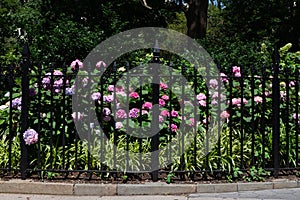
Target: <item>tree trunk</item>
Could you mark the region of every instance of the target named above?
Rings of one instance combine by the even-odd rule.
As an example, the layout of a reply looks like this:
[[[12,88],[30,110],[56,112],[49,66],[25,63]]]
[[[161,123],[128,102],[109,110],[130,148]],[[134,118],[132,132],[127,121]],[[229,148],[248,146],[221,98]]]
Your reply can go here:
[[[187,35],[190,37],[195,39],[199,39],[204,38],[206,34],[207,22],[208,1],[209,0],[190,0],[189,3],[189,7],[187,11],[185,13],[187,21],[187,30],[188,28]]]

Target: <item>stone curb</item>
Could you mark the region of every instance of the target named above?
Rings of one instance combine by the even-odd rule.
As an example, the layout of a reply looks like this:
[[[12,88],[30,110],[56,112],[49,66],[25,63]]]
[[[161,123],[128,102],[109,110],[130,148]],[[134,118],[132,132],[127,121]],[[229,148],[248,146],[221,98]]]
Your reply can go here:
[[[228,192],[251,191],[271,189],[300,188],[300,181],[278,180],[271,182],[236,183],[204,184],[167,184],[162,182],[139,184],[80,184],[58,183],[35,182],[28,180],[20,180],[0,181],[0,193],[34,194],[60,195],[89,196],[94,196],[137,195],[173,195],[197,193],[221,193]]]

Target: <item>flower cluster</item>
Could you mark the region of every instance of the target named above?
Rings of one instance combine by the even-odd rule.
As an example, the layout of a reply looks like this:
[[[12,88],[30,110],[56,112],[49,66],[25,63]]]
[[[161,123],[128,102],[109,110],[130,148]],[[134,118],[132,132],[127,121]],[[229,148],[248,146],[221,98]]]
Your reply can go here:
[[[46,73],[45,77],[42,80],[42,84],[44,89],[50,89],[54,92],[56,93],[60,93],[64,86],[65,88],[66,84],[67,86],[69,82],[66,78],[66,81],[65,78],[63,74],[60,70],[54,70],[53,74],[52,72],[50,72]],[[53,76],[53,81],[51,81],[51,79]]]
[[[18,98],[16,98],[12,100],[12,106],[11,104],[12,108],[17,108],[15,109],[21,110],[21,108],[22,98],[20,97]]]
[[[23,133],[23,138],[25,142],[25,144],[29,145],[34,144],[38,141],[38,133],[33,129],[29,129]]]

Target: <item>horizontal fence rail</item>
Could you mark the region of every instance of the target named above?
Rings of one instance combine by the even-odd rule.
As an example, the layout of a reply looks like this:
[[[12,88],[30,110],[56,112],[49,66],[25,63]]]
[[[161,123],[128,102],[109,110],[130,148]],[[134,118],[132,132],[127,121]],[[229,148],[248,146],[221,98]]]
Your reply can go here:
[[[276,177],[286,173],[296,173],[299,169],[299,126],[300,122],[299,103],[299,66],[292,68],[279,66],[278,61],[269,66],[250,66],[217,67],[221,71],[216,74],[209,69],[203,74],[188,65],[176,62],[166,62],[160,58],[159,46],[154,49],[153,58],[148,58],[139,63],[118,61],[109,66],[101,61],[94,67],[86,65],[77,60],[70,65],[66,63],[37,63],[29,61],[29,48],[24,46],[22,63],[0,67],[1,96],[0,101],[0,171],[2,176],[14,176],[24,178],[77,178],[126,181],[151,179],[155,181],[160,179],[193,180],[226,179],[231,181],[241,178],[254,180],[271,173]],[[100,78],[93,70],[105,70]]]

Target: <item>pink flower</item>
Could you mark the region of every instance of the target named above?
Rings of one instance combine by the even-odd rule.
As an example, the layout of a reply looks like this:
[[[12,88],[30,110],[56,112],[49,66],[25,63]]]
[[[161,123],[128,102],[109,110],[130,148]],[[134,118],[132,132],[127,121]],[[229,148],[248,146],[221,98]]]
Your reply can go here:
[[[161,82],[160,84],[160,88],[163,90],[166,90],[168,88],[167,84]]]
[[[169,116],[170,114],[168,110],[162,110],[160,114],[162,116]]]
[[[139,98],[139,94],[136,92],[131,92],[129,95],[129,97],[136,99]]]
[[[240,73],[240,67],[237,66],[233,66],[232,68],[232,72],[235,73]]]
[[[230,117],[230,115],[228,111],[222,111],[222,114],[221,112],[220,116],[222,119],[226,119]]]
[[[109,116],[105,116],[104,115],[103,120],[107,122],[111,120],[111,117]]]
[[[210,88],[215,89],[218,87],[218,81],[215,79],[211,79],[209,82]]]
[[[76,67],[76,64],[78,64],[79,69],[83,68],[83,63],[79,60],[77,59],[71,63],[71,67],[74,71]]]
[[[103,97],[103,101],[109,103],[111,103],[112,102],[114,98],[113,99],[113,95],[104,95]]]
[[[33,129],[29,129],[23,133],[23,138],[25,142],[25,144],[29,145],[34,144],[38,141],[38,133]]]
[[[203,93],[199,93],[196,98],[198,101],[202,100],[206,100],[206,95]]]
[[[150,113],[146,110],[142,110],[142,115],[143,115]]]
[[[165,102],[163,99],[159,99],[159,105],[161,106],[165,106],[166,103]]]
[[[227,75],[223,73],[220,74],[221,80],[222,82],[227,83],[229,82],[227,78]]]
[[[129,113],[129,117],[132,118],[137,118],[138,117],[139,109],[138,108],[134,108],[130,110]]]
[[[102,65],[105,69],[106,65],[107,67],[106,63],[102,62],[104,61],[100,61],[96,63],[96,67],[99,68],[101,68]]]
[[[258,103],[262,103],[263,102],[263,98],[259,96],[255,96],[254,99],[254,100],[258,105]]]
[[[187,124],[190,126],[194,126],[195,120],[194,118],[190,118],[189,121],[191,123]]]
[[[109,85],[108,88],[107,88],[109,92],[113,92],[114,90],[114,85]]]
[[[240,67],[236,66],[233,66],[232,69],[233,72],[235,77],[241,77],[241,74]]]
[[[91,96],[92,100],[93,100],[96,101],[94,100],[99,100],[101,96],[102,95],[98,92],[94,92]]]
[[[121,129],[123,127],[123,123],[121,122],[116,122],[115,125],[115,129]]]
[[[178,116],[178,112],[174,110],[171,111],[171,116],[173,117],[177,117]]]
[[[198,102],[200,106],[206,107],[206,101],[205,100],[201,100],[199,101]]]
[[[165,118],[163,116],[159,115],[159,122],[164,122]]]
[[[118,86],[117,84],[116,88],[116,92],[119,93],[124,92],[124,87],[122,86]]]
[[[167,101],[168,99],[169,101],[169,96],[165,95],[164,95],[160,98]]]
[[[102,113],[105,115],[110,115],[111,113],[110,109],[105,107],[104,109],[103,107]]]
[[[79,112],[75,113],[77,112],[73,112],[71,115],[74,121],[75,120],[81,120],[83,118],[83,114]]]
[[[213,99],[211,102],[212,105],[214,106],[218,104],[219,103],[215,100],[217,99]]]
[[[178,129],[177,125],[176,124],[172,124],[171,123],[170,128],[172,132],[176,132]]]
[[[290,81],[289,86],[291,87],[295,86],[295,81]]]
[[[300,114],[298,112],[298,116],[297,118],[297,113],[294,113],[293,115],[293,119],[295,119],[300,118]]]
[[[235,75],[234,73],[235,77],[241,77],[241,73],[235,73]]]
[[[122,119],[127,118],[127,115],[125,111],[126,110],[120,109],[116,112],[116,118],[118,118]]]
[[[232,105],[236,105],[236,106],[240,107],[242,103],[245,104],[249,103],[248,102],[244,97],[242,102],[241,98],[233,98],[232,101]]]
[[[148,109],[148,110],[152,109],[152,103],[150,102],[145,102],[142,106],[143,109]]]

